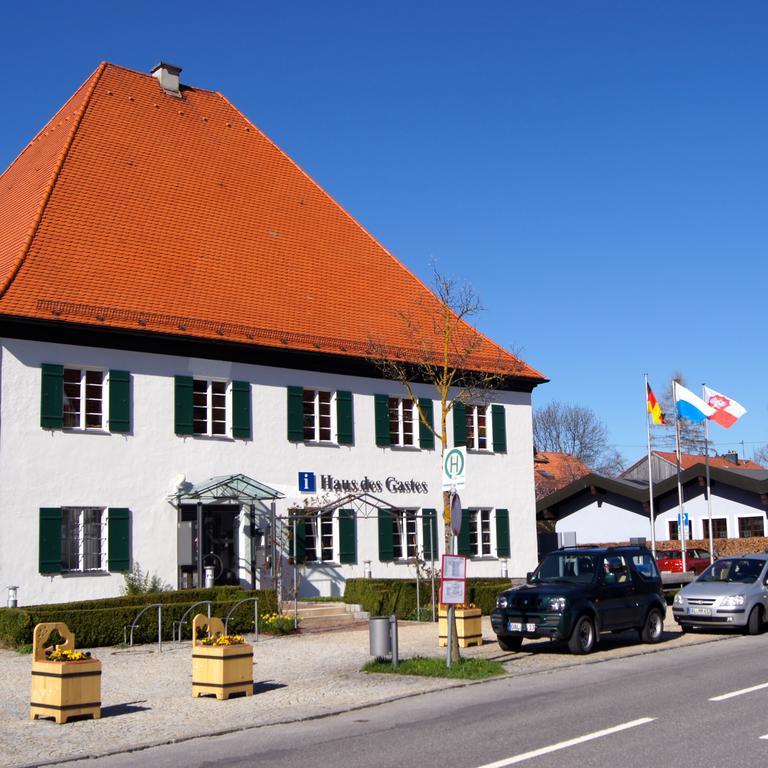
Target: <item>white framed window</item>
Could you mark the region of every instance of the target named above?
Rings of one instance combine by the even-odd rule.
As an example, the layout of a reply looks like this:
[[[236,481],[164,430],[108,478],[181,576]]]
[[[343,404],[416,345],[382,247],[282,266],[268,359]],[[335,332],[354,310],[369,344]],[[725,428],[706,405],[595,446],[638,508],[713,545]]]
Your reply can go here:
[[[390,444],[397,446],[412,447],[416,445],[418,414],[416,406],[413,400],[409,398],[390,397],[388,401]]]
[[[332,408],[333,392],[321,390],[304,389],[303,398],[303,410],[304,440],[316,442],[331,442],[333,433]]]
[[[96,507],[70,507],[62,509],[62,567],[64,571],[76,572],[99,571],[106,570],[106,536],[105,509]]]
[[[225,436],[229,434],[229,389],[228,382],[218,380],[200,379],[194,378],[193,383],[193,433],[196,435]]]
[[[392,520],[393,528],[393,555],[395,560],[403,560],[416,558],[418,554],[417,519],[417,510],[399,510],[393,512]]]
[[[484,405],[466,405],[466,426],[467,440],[466,444],[468,449],[473,450],[481,451],[489,449],[488,421],[488,407]]]
[[[763,517],[751,516],[747,517],[737,517],[738,527],[738,532],[739,538],[761,537],[765,537],[765,526]]]
[[[491,529],[491,509],[469,510],[469,540],[471,556],[476,557],[490,556],[492,552]]]
[[[69,429],[94,430],[105,430],[105,370],[74,368],[65,367],[64,371],[63,386],[63,427]]]
[[[326,562],[334,560],[334,526],[332,513],[328,513],[321,516],[316,516],[308,519],[305,528],[305,552],[306,560],[310,562]]]

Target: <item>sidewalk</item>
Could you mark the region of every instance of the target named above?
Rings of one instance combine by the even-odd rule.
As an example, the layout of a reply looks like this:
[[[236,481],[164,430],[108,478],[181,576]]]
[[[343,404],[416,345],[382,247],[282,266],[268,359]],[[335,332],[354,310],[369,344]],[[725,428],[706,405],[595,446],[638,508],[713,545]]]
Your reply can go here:
[[[59,725],[47,720],[28,720],[31,656],[0,649],[0,723],[0,766],[29,766],[130,750],[138,747],[264,725],[306,719],[466,683],[459,681],[391,675],[368,675],[359,671],[369,659],[367,628],[334,632],[280,637],[262,636],[254,649],[255,695],[222,702],[208,698],[192,699],[190,643],[164,645],[160,654],[155,646],[142,646],[131,649],[99,648],[93,654],[103,662],[102,689],[102,718]],[[563,646],[545,642],[525,642],[520,653],[503,653],[496,644],[487,616],[483,619],[484,646],[462,650],[463,655],[499,659],[512,676],[722,639],[724,635],[682,635],[668,612],[665,642],[650,646],[637,643],[635,633],[604,637],[597,652],[585,657],[571,656]],[[400,657],[444,654],[437,646],[437,624],[399,623]]]

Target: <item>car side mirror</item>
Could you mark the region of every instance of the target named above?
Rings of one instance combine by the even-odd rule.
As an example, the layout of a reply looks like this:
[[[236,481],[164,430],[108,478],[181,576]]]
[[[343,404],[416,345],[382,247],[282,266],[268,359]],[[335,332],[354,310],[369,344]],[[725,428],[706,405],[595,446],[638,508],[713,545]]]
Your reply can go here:
[[[531,583],[532,582],[533,572],[527,572],[526,575],[526,581],[527,583]]]

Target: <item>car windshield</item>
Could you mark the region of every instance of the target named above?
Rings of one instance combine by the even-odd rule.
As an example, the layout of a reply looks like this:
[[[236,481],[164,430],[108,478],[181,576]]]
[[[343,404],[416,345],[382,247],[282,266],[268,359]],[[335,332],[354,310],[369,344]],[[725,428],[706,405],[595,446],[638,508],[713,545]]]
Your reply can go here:
[[[712,582],[716,581],[723,582],[754,583],[759,576],[766,562],[760,559],[734,558],[717,560],[700,575],[697,581],[706,582]]]
[[[549,553],[543,560],[533,575],[532,582],[558,582],[591,583],[595,581],[597,571],[594,556],[585,554],[567,553]]]

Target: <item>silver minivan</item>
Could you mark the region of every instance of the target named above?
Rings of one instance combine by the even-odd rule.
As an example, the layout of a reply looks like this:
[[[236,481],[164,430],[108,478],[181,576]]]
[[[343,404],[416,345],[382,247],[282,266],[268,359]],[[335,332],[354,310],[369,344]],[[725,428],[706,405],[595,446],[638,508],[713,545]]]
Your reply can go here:
[[[698,576],[695,581],[681,589],[675,597],[673,605],[673,616],[684,632],[694,627],[705,627],[720,628],[735,627],[743,629],[749,634],[760,634],[768,617],[768,554],[756,554],[724,557],[717,560]]]

